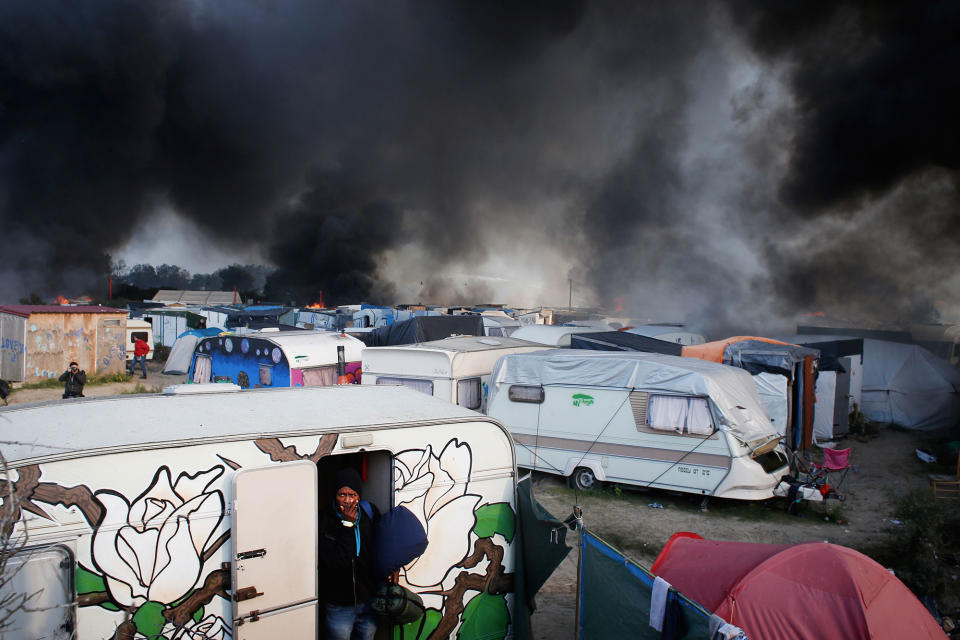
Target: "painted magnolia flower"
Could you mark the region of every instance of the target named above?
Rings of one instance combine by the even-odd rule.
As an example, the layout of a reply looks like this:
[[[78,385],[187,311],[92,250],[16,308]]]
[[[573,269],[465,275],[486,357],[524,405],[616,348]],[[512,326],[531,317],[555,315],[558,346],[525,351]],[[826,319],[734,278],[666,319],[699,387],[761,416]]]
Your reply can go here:
[[[192,622],[187,626],[183,628],[183,635],[179,635],[179,640],[229,640],[232,636],[229,626],[221,617],[212,614],[207,616],[198,622]]]
[[[94,493],[107,512],[94,534],[91,551],[94,563],[104,575],[109,592],[116,602],[126,607],[139,606],[148,601],[170,604],[188,594],[198,583],[203,563],[202,556],[223,518],[224,500],[221,491],[208,489],[224,471],[221,465],[191,476],[182,473],[172,485],[169,468],[165,466],[159,469],[148,489],[130,504],[123,495],[111,490],[101,490]]]
[[[469,445],[452,438],[445,446],[439,456],[434,454],[432,448],[408,450],[395,455],[394,481],[400,503],[417,516],[427,532],[428,544],[424,554],[404,568],[406,581],[413,586],[427,587],[439,584],[451,567],[459,563],[470,552],[470,534],[474,525],[474,511],[481,496],[466,493],[472,464],[472,455]]]

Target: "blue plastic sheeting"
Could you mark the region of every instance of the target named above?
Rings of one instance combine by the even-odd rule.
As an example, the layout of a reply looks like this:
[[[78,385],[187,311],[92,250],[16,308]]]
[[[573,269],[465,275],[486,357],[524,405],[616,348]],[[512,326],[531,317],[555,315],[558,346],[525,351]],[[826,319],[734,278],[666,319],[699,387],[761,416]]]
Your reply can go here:
[[[224,329],[216,327],[210,327],[203,329],[196,329],[188,330],[178,335],[178,338],[189,335],[195,336],[199,338],[212,337],[224,332]]]

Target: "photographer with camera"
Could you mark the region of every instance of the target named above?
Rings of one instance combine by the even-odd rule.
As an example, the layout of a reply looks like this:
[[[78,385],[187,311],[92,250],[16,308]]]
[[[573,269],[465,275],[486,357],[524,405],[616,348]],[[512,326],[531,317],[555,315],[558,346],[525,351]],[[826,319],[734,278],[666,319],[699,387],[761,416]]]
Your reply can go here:
[[[59,381],[64,382],[65,386],[63,398],[84,397],[83,388],[86,382],[86,376],[85,371],[81,370],[76,362],[71,362],[68,369],[59,377]]]

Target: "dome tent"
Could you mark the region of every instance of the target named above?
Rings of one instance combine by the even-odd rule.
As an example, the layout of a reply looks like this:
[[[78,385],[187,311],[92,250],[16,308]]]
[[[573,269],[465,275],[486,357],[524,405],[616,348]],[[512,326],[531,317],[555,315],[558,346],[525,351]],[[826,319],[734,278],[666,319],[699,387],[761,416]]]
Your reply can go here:
[[[652,572],[723,619],[741,628],[751,640],[784,640],[814,638],[825,640],[928,638],[943,639],[947,636],[911,591],[891,573],[867,556],[846,547],[818,542],[789,545],[779,545],[706,540],[695,534],[681,532],[674,535],[664,547],[652,568]]]

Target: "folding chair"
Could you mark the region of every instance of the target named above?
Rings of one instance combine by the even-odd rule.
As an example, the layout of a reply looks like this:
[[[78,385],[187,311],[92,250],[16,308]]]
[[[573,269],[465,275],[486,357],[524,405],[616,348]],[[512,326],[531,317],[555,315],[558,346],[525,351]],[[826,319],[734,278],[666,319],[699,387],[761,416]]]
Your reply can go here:
[[[843,483],[851,467],[850,461],[851,449],[836,450],[828,448],[823,448],[824,460],[823,464],[812,463],[817,473],[822,474],[829,485],[837,490]],[[839,475],[839,477],[834,483],[833,479]]]

